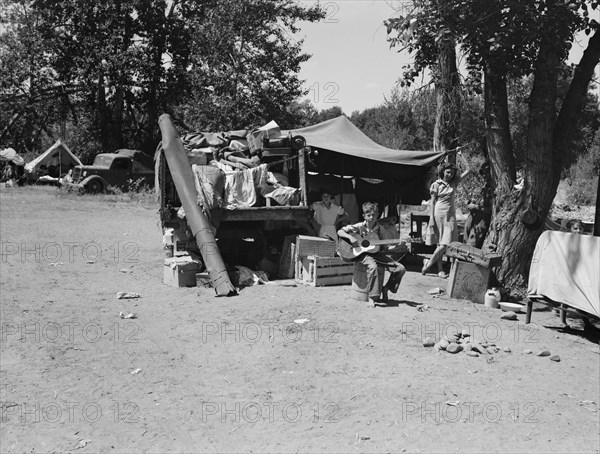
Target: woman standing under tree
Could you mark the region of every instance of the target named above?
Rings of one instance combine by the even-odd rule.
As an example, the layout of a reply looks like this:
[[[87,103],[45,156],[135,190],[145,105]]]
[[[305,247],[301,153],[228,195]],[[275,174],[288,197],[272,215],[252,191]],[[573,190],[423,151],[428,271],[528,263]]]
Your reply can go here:
[[[428,269],[437,262],[438,276],[446,279],[447,275],[443,270],[442,258],[449,243],[454,241],[458,241],[458,233],[456,219],[456,190],[459,183],[462,179],[468,175],[471,170],[469,163],[459,150],[457,156],[463,164],[465,169],[460,175],[456,166],[454,163],[446,163],[442,164],[439,170],[439,178],[431,185],[430,190],[431,197],[430,204],[430,214],[429,225],[434,227],[434,231],[438,239],[438,245],[430,259],[424,259],[422,274],[425,275]]]

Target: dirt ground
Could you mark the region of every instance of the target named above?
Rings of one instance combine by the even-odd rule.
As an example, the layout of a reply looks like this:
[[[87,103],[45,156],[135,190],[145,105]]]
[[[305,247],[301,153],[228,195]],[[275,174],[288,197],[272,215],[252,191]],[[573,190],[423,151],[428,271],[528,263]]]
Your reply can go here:
[[[1,451],[8,453],[37,452],[187,452],[541,452],[600,452],[600,352],[597,336],[583,333],[581,319],[568,318],[571,329],[563,329],[559,318],[545,306],[535,307],[531,325],[524,325],[524,313],[515,321],[500,320],[501,311],[467,301],[429,295],[427,289],[445,287],[448,282],[433,275],[422,277],[417,267],[411,268],[389,306],[372,309],[350,298],[350,286],[313,288],[284,281],[242,289],[238,297],[217,298],[210,288],[172,288],[162,284],[163,253],[156,206],[112,201],[98,197],[59,196],[52,187],[0,188],[1,263],[0,348]],[[502,350],[489,357],[437,352],[422,345],[425,336],[436,337],[465,329],[478,341],[494,343]],[[543,349],[560,356],[560,363],[535,354]],[[135,299],[117,299],[117,292],[134,292],[142,295]]]

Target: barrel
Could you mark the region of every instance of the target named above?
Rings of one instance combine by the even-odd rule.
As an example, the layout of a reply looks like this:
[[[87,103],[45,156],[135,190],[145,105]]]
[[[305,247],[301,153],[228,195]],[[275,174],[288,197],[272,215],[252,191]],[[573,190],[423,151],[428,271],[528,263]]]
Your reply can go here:
[[[367,266],[361,263],[355,263],[353,276],[351,290],[351,298],[355,300],[365,302],[369,300],[369,294],[367,278]],[[383,280],[385,276],[385,268],[382,266],[378,267],[379,281],[379,292],[380,294],[383,286]]]

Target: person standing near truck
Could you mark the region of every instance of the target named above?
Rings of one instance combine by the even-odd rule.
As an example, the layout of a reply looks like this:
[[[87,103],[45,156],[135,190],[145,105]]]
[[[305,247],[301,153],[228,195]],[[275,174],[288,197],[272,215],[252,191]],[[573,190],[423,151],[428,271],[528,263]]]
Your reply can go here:
[[[332,200],[332,194],[325,190],[321,191],[321,201],[313,203],[311,207],[314,212],[314,219],[319,224],[318,237],[327,238],[337,241],[338,237],[337,234],[336,223],[345,218],[345,212],[343,207],[336,205]]]

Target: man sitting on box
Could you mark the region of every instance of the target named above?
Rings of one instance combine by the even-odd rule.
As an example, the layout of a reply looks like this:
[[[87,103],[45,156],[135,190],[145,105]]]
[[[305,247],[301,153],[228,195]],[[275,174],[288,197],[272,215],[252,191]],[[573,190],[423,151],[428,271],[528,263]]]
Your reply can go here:
[[[396,293],[406,271],[405,267],[393,258],[390,251],[380,251],[378,246],[365,248],[364,253],[360,253],[361,244],[362,240],[382,240],[381,230],[382,228],[378,221],[379,212],[377,204],[370,202],[365,202],[362,206],[364,221],[360,223],[348,225],[337,231],[339,237],[348,241],[359,253],[356,258],[357,262],[361,263],[367,267],[367,290],[369,299],[368,306],[374,308],[377,302],[388,302],[388,291]],[[387,282],[383,287],[380,295],[380,281],[383,277],[378,270],[381,265],[391,273]]]

